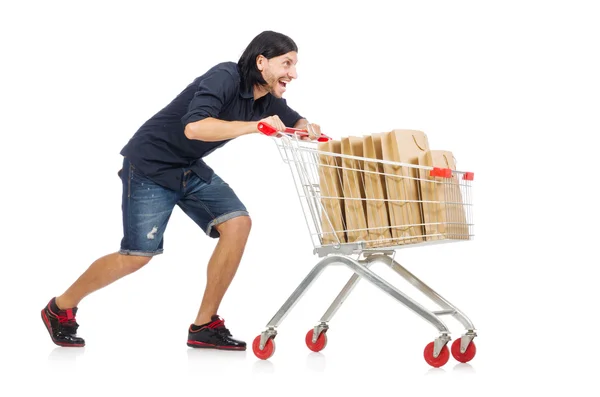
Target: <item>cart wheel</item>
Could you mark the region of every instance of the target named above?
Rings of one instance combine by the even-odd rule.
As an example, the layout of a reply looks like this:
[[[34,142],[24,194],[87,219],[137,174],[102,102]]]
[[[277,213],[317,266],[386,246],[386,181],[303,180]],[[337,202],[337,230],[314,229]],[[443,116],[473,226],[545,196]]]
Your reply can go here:
[[[268,339],[264,347],[264,349],[260,350],[260,346],[261,334],[254,339],[252,346],[254,354],[260,359],[265,360],[269,359],[273,355],[275,351],[275,341],[271,338]]]
[[[461,339],[459,338],[454,341],[451,347],[451,352],[453,357],[458,361],[462,363],[466,363],[472,360],[476,353],[476,349],[475,345],[472,340],[463,354],[460,350],[461,344]]]
[[[444,346],[437,357],[434,357],[433,353],[434,351],[434,342],[430,342],[424,349],[424,357],[427,363],[432,366],[437,368],[443,366],[448,362],[450,355],[448,347]]]
[[[317,340],[314,344],[312,341],[313,334],[313,330],[311,328],[306,335],[305,340],[307,347],[314,352],[318,352],[322,350],[326,347],[327,343],[327,340],[326,331],[322,332],[321,333],[317,339]]]

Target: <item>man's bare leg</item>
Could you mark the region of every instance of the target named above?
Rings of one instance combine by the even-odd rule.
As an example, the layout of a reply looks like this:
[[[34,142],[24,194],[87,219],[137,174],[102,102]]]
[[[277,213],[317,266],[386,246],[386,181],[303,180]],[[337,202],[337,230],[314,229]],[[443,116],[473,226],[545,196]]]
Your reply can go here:
[[[200,308],[194,323],[196,325],[201,325],[211,321],[211,316],[218,313],[218,309],[224,296],[236,273],[242,257],[251,227],[251,220],[249,216],[240,216],[227,221],[215,227],[220,233],[219,240],[207,267],[207,279],[206,288]]]
[[[85,272],[60,296],[56,297],[56,304],[60,309],[64,309],[76,307],[84,297],[116,281],[121,278],[138,270],[149,262],[151,257],[128,255],[123,255],[119,253],[113,253],[100,258],[93,262]]]

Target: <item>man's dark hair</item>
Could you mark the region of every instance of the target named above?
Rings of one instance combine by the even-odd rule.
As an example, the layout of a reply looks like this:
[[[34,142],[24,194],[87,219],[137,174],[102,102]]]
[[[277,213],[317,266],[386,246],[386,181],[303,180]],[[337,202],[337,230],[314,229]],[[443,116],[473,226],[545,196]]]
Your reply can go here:
[[[283,34],[271,31],[264,31],[254,38],[247,47],[241,56],[238,62],[238,68],[241,78],[241,86],[244,91],[251,91],[254,85],[263,85],[268,83],[263,78],[261,73],[256,66],[256,60],[259,55],[262,55],[268,59],[282,55],[292,51],[297,52],[298,50],[297,46],[291,38]]]

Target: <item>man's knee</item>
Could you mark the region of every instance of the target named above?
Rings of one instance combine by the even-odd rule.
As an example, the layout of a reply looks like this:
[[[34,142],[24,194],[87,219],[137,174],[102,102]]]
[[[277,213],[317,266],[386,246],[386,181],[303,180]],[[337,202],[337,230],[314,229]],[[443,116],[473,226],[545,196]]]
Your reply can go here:
[[[248,236],[251,229],[252,223],[250,216],[239,216],[226,221],[220,224],[215,226],[216,230],[218,231],[221,236],[227,235],[228,236],[237,236],[241,237]]]
[[[137,271],[144,266],[149,263],[152,257],[148,256],[130,255],[126,255],[120,254],[119,259],[122,266],[126,268],[131,272]]]

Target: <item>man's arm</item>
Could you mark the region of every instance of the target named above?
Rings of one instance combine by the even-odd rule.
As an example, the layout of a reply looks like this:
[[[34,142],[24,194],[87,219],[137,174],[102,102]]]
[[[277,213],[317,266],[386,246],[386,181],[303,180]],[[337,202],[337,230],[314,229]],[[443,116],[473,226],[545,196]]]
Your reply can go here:
[[[239,121],[225,121],[218,118],[222,110],[239,92],[239,83],[232,73],[230,66],[219,66],[210,70],[197,80],[197,87],[193,97],[188,106],[187,112],[180,121],[184,124],[184,135],[191,140],[199,140],[209,142],[228,140],[244,135],[258,132],[257,122]]]
[[[258,124],[262,122],[272,126],[279,131],[285,130],[285,126],[278,116],[274,115],[258,121],[244,122],[246,121],[225,121],[211,117],[206,118],[195,122],[188,123],[183,131],[188,139],[194,139],[208,142],[226,140],[236,138],[240,136],[259,132],[258,128]]]
[[[258,132],[257,126],[258,122],[229,121],[225,121],[210,117],[198,121],[189,123],[185,126],[184,133],[188,139],[199,140],[207,142],[220,141],[236,138],[240,136]]]

